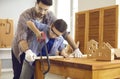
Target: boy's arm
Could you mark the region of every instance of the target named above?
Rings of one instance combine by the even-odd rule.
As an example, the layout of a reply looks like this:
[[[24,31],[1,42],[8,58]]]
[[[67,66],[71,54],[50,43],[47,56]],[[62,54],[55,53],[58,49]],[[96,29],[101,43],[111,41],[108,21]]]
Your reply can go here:
[[[74,51],[73,50],[73,55],[76,57],[82,57],[83,54],[82,53],[78,47],[73,39],[70,35],[71,34],[67,34],[63,36],[72,48]]]
[[[62,52],[61,50],[60,55],[64,56],[66,58],[70,56],[66,53],[65,47],[63,50],[62,48]]]

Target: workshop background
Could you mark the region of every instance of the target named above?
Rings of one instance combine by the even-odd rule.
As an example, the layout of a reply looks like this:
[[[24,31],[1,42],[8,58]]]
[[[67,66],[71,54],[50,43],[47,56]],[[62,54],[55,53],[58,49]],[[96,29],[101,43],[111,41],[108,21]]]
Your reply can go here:
[[[118,5],[120,4],[119,0],[54,0],[54,4],[51,8],[50,11],[51,9],[58,18],[62,18],[67,22],[69,29],[68,27],[68,31],[70,31],[72,36],[74,37],[74,31],[75,27],[74,29],[75,21],[75,13],[78,12],[86,10],[98,8],[108,6],[119,4]],[[16,29],[19,16],[22,12],[28,8],[29,8],[35,5],[35,1],[37,0],[0,0],[0,19],[8,19],[13,20],[13,34],[15,33]],[[1,69],[1,72],[0,79],[12,79],[13,75],[12,69],[11,54],[11,50],[10,52],[11,48],[9,47],[7,48],[0,48],[0,58],[2,65],[0,63],[1,67],[0,65]],[[66,78],[56,75],[52,74],[48,74],[46,77],[46,79],[64,79]],[[120,48],[120,40],[119,42],[120,36],[120,29],[118,26],[118,48]],[[118,25],[120,22],[120,20],[119,22]]]

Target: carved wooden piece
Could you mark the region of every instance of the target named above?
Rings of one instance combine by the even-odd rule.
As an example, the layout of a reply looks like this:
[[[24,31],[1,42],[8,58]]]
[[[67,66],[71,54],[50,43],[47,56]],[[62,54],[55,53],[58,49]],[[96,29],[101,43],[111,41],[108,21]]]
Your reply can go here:
[[[96,58],[96,60],[108,60],[109,61],[114,60],[114,53],[112,49],[112,46],[108,43],[103,43],[99,48],[97,51],[98,52]]]
[[[87,57],[90,58],[96,58],[96,60],[110,60],[108,61],[114,60],[114,55],[117,50],[118,52],[117,48],[116,51],[112,49],[114,48],[107,42],[106,44],[105,42],[99,45],[99,48],[98,46],[98,42],[96,42],[96,41],[92,39],[93,40],[90,40],[87,44]],[[119,54],[120,57],[120,54],[118,53],[116,54]]]
[[[94,40],[90,40],[87,44],[87,57],[90,58],[96,58],[96,54],[97,55],[96,51],[98,48],[98,42],[97,42]]]

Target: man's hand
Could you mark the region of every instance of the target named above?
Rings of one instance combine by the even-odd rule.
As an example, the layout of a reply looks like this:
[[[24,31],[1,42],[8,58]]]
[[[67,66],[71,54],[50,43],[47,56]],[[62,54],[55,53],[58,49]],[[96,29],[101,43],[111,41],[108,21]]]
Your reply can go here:
[[[75,49],[73,53],[68,56],[72,57],[70,56],[78,57],[82,57],[83,55],[79,49],[78,47],[77,49]]]
[[[42,40],[43,42],[46,38],[46,35],[42,30],[38,36],[36,36],[38,41]]]
[[[30,49],[26,51],[25,54],[25,58],[28,62],[32,62],[35,61],[36,54],[34,54]]]

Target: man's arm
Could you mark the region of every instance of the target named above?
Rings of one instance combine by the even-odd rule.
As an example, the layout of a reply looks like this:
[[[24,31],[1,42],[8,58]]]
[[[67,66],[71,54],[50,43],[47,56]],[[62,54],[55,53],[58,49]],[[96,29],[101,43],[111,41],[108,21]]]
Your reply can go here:
[[[71,34],[67,34],[66,37],[66,39],[68,43],[72,48],[74,50],[78,48],[78,47],[75,42],[70,35]]]
[[[21,40],[20,42],[19,40],[19,45],[22,51],[24,52],[29,49],[28,44],[26,40]]]
[[[40,38],[41,36],[41,32],[40,31],[35,25],[32,21],[27,21],[27,26],[28,26],[30,30],[34,32],[37,38]]]
[[[70,34],[66,32],[63,36],[64,38],[72,48],[74,50],[72,54],[70,54],[75,56],[73,57],[82,57],[83,55],[81,51],[79,49],[77,45],[70,35]]]
[[[29,49],[28,43],[27,40],[23,39],[21,40],[20,40],[18,44],[21,49],[25,54],[25,59],[30,62],[33,61],[35,61],[35,58],[33,57],[36,57],[35,53],[31,51],[33,50]],[[34,30],[34,29],[33,28],[33,30]]]
[[[78,47],[72,37],[71,37],[69,32],[66,32],[62,35],[63,37],[68,43],[72,48],[74,50],[78,48]]]
[[[19,43],[19,45],[21,49],[25,54],[25,58],[28,62],[32,62],[35,61],[36,54],[31,51],[33,50],[29,49],[28,44],[26,40],[21,40]]]

